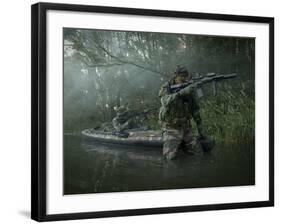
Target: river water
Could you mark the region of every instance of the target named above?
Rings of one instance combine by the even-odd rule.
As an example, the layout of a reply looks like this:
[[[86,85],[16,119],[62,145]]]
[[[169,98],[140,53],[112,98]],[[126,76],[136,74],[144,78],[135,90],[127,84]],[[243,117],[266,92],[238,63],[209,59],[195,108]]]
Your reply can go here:
[[[80,136],[70,136],[64,135],[64,194],[100,193],[105,192],[140,191],[147,190],[173,189],[203,187],[215,187],[245,185],[255,185],[255,160],[254,145],[229,145],[217,144],[214,149],[210,154],[204,154],[199,152],[195,155],[184,155],[179,160],[166,162],[162,157],[161,149],[154,149],[134,147],[122,147],[114,145],[108,145],[97,143],[87,143],[82,141]]]

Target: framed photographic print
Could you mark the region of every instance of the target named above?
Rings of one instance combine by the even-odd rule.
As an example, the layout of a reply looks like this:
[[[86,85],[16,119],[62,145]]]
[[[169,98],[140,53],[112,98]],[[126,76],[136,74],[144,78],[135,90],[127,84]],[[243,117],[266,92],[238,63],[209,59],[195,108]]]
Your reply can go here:
[[[152,214],[274,206],[274,18],[143,9],[45,3],[39,3],[32,6],[32,220],[45,221]]]

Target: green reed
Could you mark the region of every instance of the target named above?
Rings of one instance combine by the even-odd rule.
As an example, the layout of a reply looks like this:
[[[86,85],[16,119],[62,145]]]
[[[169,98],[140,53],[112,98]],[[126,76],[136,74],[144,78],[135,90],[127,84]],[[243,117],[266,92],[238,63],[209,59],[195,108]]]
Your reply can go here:
[[[255,108],[254,93],[250,92],[255,88],[253,86],[251,89],[250,83],[245,82],[237,85],[235,89],[229,85],[225,84],[220,86],[218,95],[216,96],[208,97],[200,102],[200,111],[203,122],[207,132],[217,141],[222,142],[229,142],[240,143],[253,142],[255,135]]]

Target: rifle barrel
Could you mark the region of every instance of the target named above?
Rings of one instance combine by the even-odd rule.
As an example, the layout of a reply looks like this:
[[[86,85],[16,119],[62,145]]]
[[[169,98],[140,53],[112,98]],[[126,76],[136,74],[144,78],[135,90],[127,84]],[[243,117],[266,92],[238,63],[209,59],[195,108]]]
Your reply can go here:
[[[218,80],[224,79],[228,79],[236,77],[237,75],[236,73],[226,74],[220,74],[210,73],[209,75],[198,77],[190,80],[189,82],[181,84],[177,84],[169,86],[169,87],[172,92],[177,90],[180,89],[184,88],[189,85],[193,83],[198,83],[200,85],[206,83],[207,83]]]

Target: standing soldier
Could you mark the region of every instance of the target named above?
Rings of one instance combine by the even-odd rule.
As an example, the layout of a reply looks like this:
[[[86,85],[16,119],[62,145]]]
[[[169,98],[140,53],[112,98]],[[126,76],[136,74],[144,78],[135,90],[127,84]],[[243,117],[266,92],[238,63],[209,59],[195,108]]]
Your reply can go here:
[[[174,159],[178,156],[179,150],[182,149],[187,152],[192,153],[197,142],[194,138],[192,134],[192,129],[190,121],[192,117],[197,126],[199,137],[199,139],[207,139],[207,136],[204,131],[202,126],[202,122],[199,111],[199,106],[196,100],[194,92],[197,84],[191,84],[184,88],[180,89],[176,92],[172,93],[169,89],[169,85],[175,85],[184,83],[188,82],[191,78],[191,76],[185,67],[177,67],[174,75],[171,81],[162,86],[159,93],[159,97],[161,97],[161,106],[159,114],[159,118],[162,129],[164,145],[163,146],[163,152],[164,158],[169,160]],[[201,147],[205,150],[212,148],[215,142],[212,143],[208,142],[209,146],[207,147]]]

